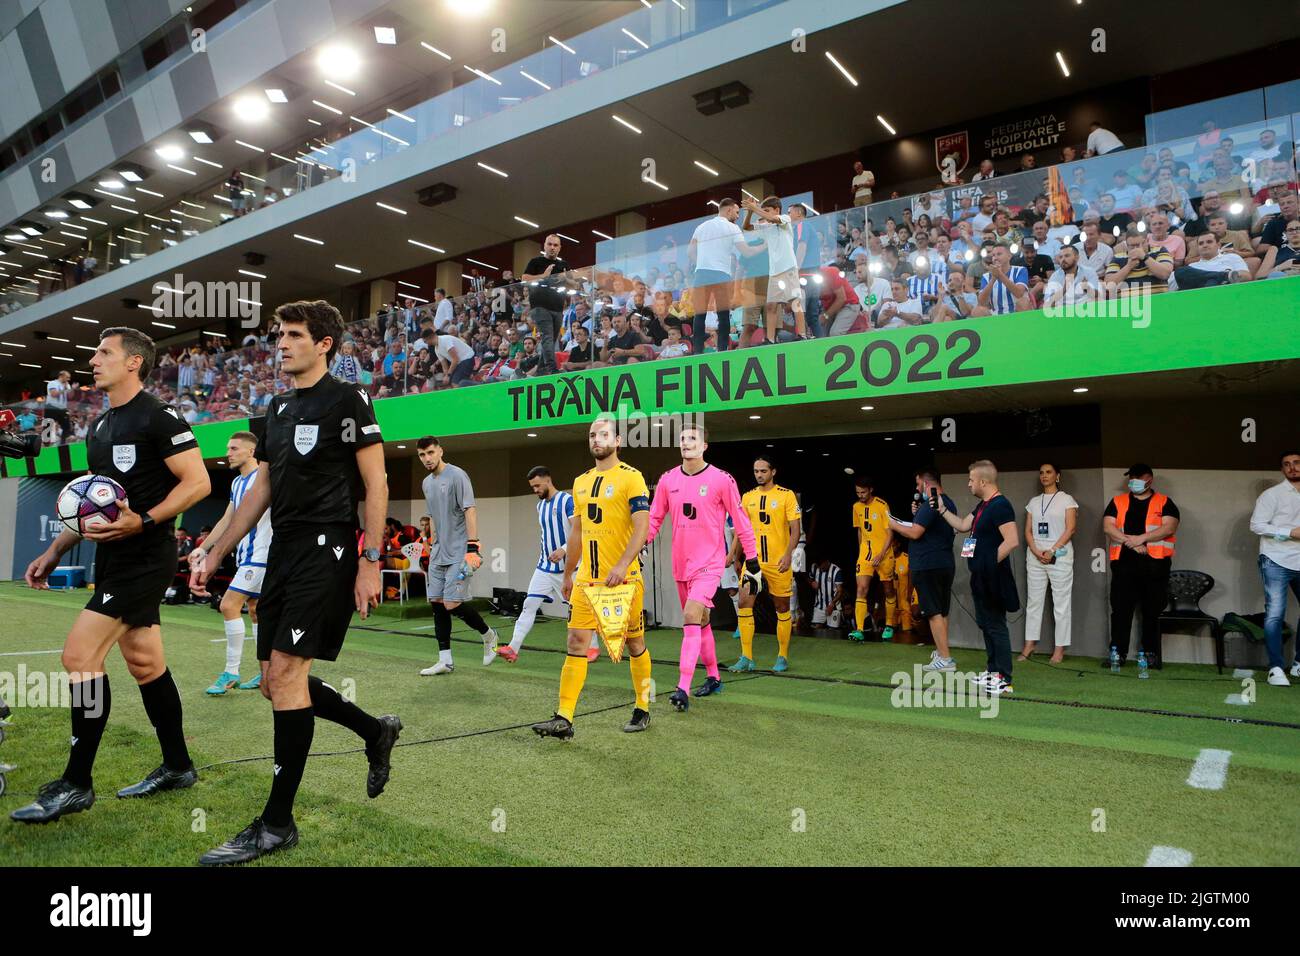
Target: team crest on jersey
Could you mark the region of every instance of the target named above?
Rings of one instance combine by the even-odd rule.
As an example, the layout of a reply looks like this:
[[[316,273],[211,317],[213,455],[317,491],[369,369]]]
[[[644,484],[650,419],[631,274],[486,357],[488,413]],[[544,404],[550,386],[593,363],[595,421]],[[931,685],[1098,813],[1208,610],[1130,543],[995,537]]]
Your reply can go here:
[[[699,486],[699,496],[703,497],[707,496],[708,488],[707,484]]]
[[[300,425],[295,426],[294,445],[299,454],[305,455],[313,449],[317,442],[319,425]]]
[[[113,445],[113,462],[115,467],[120,471],[124,473],[129,471],[136,462],[136,449],[134,444]]]
[[[612,498],[614,494],[614,489],[612,485],[607,485],[605,489],[604,494],[606,498]]]

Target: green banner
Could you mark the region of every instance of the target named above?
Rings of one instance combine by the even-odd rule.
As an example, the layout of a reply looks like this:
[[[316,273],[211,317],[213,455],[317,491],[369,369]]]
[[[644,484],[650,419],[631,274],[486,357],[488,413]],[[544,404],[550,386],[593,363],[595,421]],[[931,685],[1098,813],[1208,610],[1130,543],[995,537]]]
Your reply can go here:
[[[1263,281],[1105,303],[1105,314],[1048,314],[1042,311],[839,337],[658,362],[433,392],[375,402],[377,417],[387,440],[410,440],[425,434],[456,436],[583,422],[600,413],[703,413],[1029,383],[1300,358],[1300,280]],[[249,426],[241,420],[195,427],[205,457],[223,456],[228,435]],[[57,456],[50,449],[37,460],[37,474],[58,472]],[[74,446],[71,461],[85,463],[84,447]]]

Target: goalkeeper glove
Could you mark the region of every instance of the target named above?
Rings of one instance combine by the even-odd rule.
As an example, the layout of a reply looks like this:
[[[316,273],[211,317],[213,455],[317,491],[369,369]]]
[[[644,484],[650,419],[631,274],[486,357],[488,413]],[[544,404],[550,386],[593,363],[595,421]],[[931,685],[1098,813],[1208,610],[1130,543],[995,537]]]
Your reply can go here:
[[[764,588],[764,582],[759,563],[758,558],[748,558],[745,563],[745,567],[741,577],[742,585],[746,587],[751,595],[758,595]]]

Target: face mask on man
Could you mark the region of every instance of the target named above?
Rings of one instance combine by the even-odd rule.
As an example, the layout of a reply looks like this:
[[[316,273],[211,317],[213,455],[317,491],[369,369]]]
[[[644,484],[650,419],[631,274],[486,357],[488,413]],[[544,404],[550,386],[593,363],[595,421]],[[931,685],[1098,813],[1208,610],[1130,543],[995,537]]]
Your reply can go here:
[[[1138,479],[1130,479],[1128,482],[1128,487],[1131,492],[1135,494],[1141,494],[1146,490],[1147,484],[1144,480]]]

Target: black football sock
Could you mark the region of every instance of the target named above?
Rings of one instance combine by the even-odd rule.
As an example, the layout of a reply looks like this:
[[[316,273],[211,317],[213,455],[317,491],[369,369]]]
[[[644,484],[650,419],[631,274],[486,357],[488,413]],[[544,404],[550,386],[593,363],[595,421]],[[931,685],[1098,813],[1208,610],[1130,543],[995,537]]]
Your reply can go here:
[[[177,772],[189,769],[192,765],[184,739],[181,698],[168,668],[157,678],[139,687],[146,713],[156,732],[162,751],[164,765],[169,769]]]
[[[63,778],[79,787],[90,787],[92,783],[92,771],[98,748],[109,717],[111,699],[108,674],[101,674],[93,679],[70,685],[72,701],[71,712],[71,747]]]
[[[459,618],[471,626],[479,635],[486,634],[488,627],[477,610],[468,604],[461,604],[450,613],[454,616]]]
[[[317,716],[343,726],[354,732],[369,744],[377,743],[381,730],[379,721],[342,697],[337,690],[317,677],[309,676],[308,684],[313,710]]]
[[[295,710],[277,710],[273,711],[274,725],[274,773],[271,791],[262,814],[263,821],[273,827],[282,828],[292,823],[292,811],[297,791],[301,781],[314,734],[314,712],[312,706]]]
[[[452,627],[451,616],[443,603],[433,603],[433,609],[435,628],[435,634],[440,650],[446,651],[450,649],[451,643],[450,637]]]

